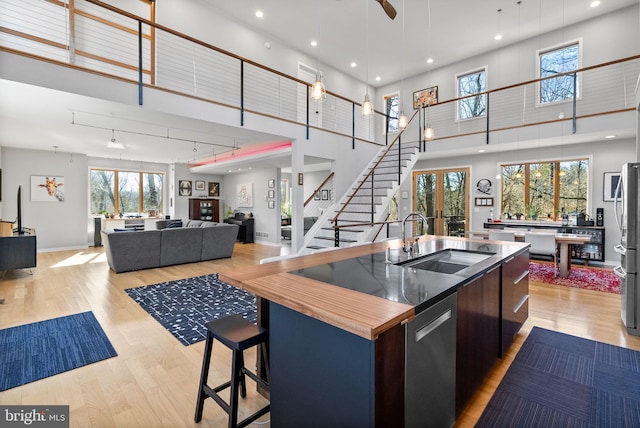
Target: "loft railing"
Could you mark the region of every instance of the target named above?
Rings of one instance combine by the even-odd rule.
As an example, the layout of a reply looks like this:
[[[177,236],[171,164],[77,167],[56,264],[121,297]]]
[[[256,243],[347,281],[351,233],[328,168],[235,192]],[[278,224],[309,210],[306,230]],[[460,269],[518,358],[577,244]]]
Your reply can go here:
[[[308,134],[310,129],[318,129],[349,138],[353,148],[356,141],[382,145],[388,144],[391,136],[380,132],[386,123],[386,115],[377,111],[372,119],[363,119],[356,113],[361,104],[329,91],[324,104],[312,105],[309,98],[310,83],[306,82],[153,22],[155,2],[126,2],[129,12],[96,0],[76,0],[68,2],[53,0],[1,0],[0,5],[0,50],[80,69],[134,83],[139,86],[139,103],[144,104],[144,88],[150,87],[239,110],[239,124],[243,126],[245,112],[305,126]],[[487,99],[486,115],[464,120],[457,119],[459,99],[441,100],[422,112],[436,133],[436,141],[485,133],[487,144],[493,132],[567,120],[571,120],[575,130],[580,119],[634,110],[636,76],[640,73],[640,55],[577,70],[578,96],[572,102],[540,105],[538,98],[540,80],[533,80],[485,92]],[[421,128],[414,123],[403,137],[405,143],[420,143],[423,150],[427,147],[421,136]]]
[[[150,87],[239,110],[239,126],[244,125],[245,113],[252,113],[305,126],[309,135],[309,129],[316,128],[350,138],[353,146],[356,141],[384,145],[387,136],[376,136],[374,129],[381,129],[386,116],[376,111],[372,119],[363,119],[356,113],[361,104],[329,91],[322,105],[313,105],[310,101],[310,83],[299,79],[153,22],[154,2],[142,9],[143,2],[132,2],[126,5],[133,11],[126,11],[96,0],[76,0],[68,3],[52,0],[3,0],[0,4],[0,49],[6,51],[85,70],[134,83],[139,86],[139,104],[144,104],[144,88]],[[148,15],[150,19],[141,18]]]

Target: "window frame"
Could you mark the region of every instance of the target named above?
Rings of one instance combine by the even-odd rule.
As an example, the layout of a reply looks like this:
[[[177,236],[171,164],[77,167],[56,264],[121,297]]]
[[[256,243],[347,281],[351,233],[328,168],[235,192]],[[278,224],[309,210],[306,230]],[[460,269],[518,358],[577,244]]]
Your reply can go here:
[[[398,119],[399,121],[400,112],[402,109],[400,104],[401,100],[399,91],[396,91],[383,96],[383,103],[385,110],[384,120],[383,135],[392,134],[396,134],[401,131],[398,125],[397,130],[390,131],[389,128],[390,118],[395,119],[397,123]],[[397,117],[394,118],[388,115],[389,111],[389,106],[388,101],[393,98],[397,98],[398,102]]]
[[[557,101],[547,102],[541,102],[541,86],[542,82],[539,80],[543,78],[541,75],[541,56],[548,53],[561,50],[574,45],[578,45],[578,52],[577,59],[578,63],[576,69],[578,70],[582,68],[583,60],[583,43],[582,38],[578,38],[563,43],[536,50],[536,78],[538,79],[536,85],[536,95],[535,102],[537,107],[557,106],[566,103],[570,103],[573,101],[573,97],[571,97]],[[577,72],[576,87],[577,94],[576,99],[581,101],[582,97],[581,82],[582,82],[581,75],[583,73]]]
[[[488,65],[477,67],[461,73],[457,73],[454,78],[455,90],[457,101],[455,104],[455,122],[463,122],[476,119],[482,119],[487,117],[487,103],[486,99],[488,90],[489,83],[488,78],[489,74]],[[478,73],[480,72],[484,72],[484,84],[485,86],[483,90],[476,93],[480,96],[485,98],[484,102],[485,106],[484,112],[482,114],[464,118],[460,117],[461,108],[460,107],[461,98],[460,91],[460,78]],[[472,97],[472,94],[468,94],[463,97]]]
[[[567,157],[548,159],[507,162],[502,162],[497,165],[500,172],[500,195],[498,207],[501,216],[504,209],[504,168],[508,166],[524,165],[524,182],[523,207],[527,207],[527,202],[530,198],[529,187],[530,178],[533,173],[531,170],[531,165],[550,164],[555,164],[554,170],[558,172],[554,177],[553,189],[554,191],[553,199],[554,207],[554,214],[557,216],[561,209],[560,196],[561,164],[569,162],[584,161],[587,165],[588,177],[586,181],[586,191],[585,212],[589,213],[594,204],[593,195],[593,182],[594,176],[593,167],[593,156],[573,156]]]
[[[88,207],[89,215],[92,216],[101,215],[101,213],[95,213],[91,212],[93,203],[91,185],[93,171],[105,171],[112,172],[114,175],[113,189],[114,197],[114,214],[118,215],[120,211],[119,202],[119,173],[131,173],[138,174],[139,182],[138,208],[144,209],[144,182],[143,178],[145,174],[149,174],[160,175],[162,178],[162,188],[160,193],[161,201],[161,211],[162,213],[166,212],[166,184],[167,174],[163,171],[155,171],[128,169],[123,169],[104,167],[89,167],[88,182],[89,180],[89,202]],[[145,211],[142,210],[138,212],[144,215]]]

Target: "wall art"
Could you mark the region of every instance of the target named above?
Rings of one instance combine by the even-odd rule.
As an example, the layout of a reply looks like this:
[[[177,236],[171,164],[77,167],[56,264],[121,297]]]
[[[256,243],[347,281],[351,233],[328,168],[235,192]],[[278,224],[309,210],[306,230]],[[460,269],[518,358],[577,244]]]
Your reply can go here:
[[[52,176],[31,176],[31,201],[58,202],[64,202],[65,198],[64,191],[64,187],[65,181],[63,176]]]

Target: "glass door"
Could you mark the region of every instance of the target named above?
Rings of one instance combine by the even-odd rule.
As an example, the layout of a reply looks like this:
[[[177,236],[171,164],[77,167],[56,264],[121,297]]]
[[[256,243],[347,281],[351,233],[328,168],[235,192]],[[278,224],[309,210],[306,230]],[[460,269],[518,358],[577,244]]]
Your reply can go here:
[[[468,179],[469,173],[468,168],[421,171],[413,171],[414,210],[426,216],[429,222],[426,234],[445,236],[465,236],[466,226],[469,222],[468,213],[468,202],[469,198]],[[420,233],[419,228],[415,233]]]

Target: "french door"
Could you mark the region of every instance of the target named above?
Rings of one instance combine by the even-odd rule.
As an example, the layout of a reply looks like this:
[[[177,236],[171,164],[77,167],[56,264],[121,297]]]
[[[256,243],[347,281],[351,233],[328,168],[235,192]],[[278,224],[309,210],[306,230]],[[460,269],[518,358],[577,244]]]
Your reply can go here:
[[[419,229],[415,232],[444,236],[465,236],[465,231],[469,222],[468,204],[469,200],[469,168],[464,168],[417,171],[413,171],[413,210],[422,213],[428,220],[428,228],[425,232]]]

